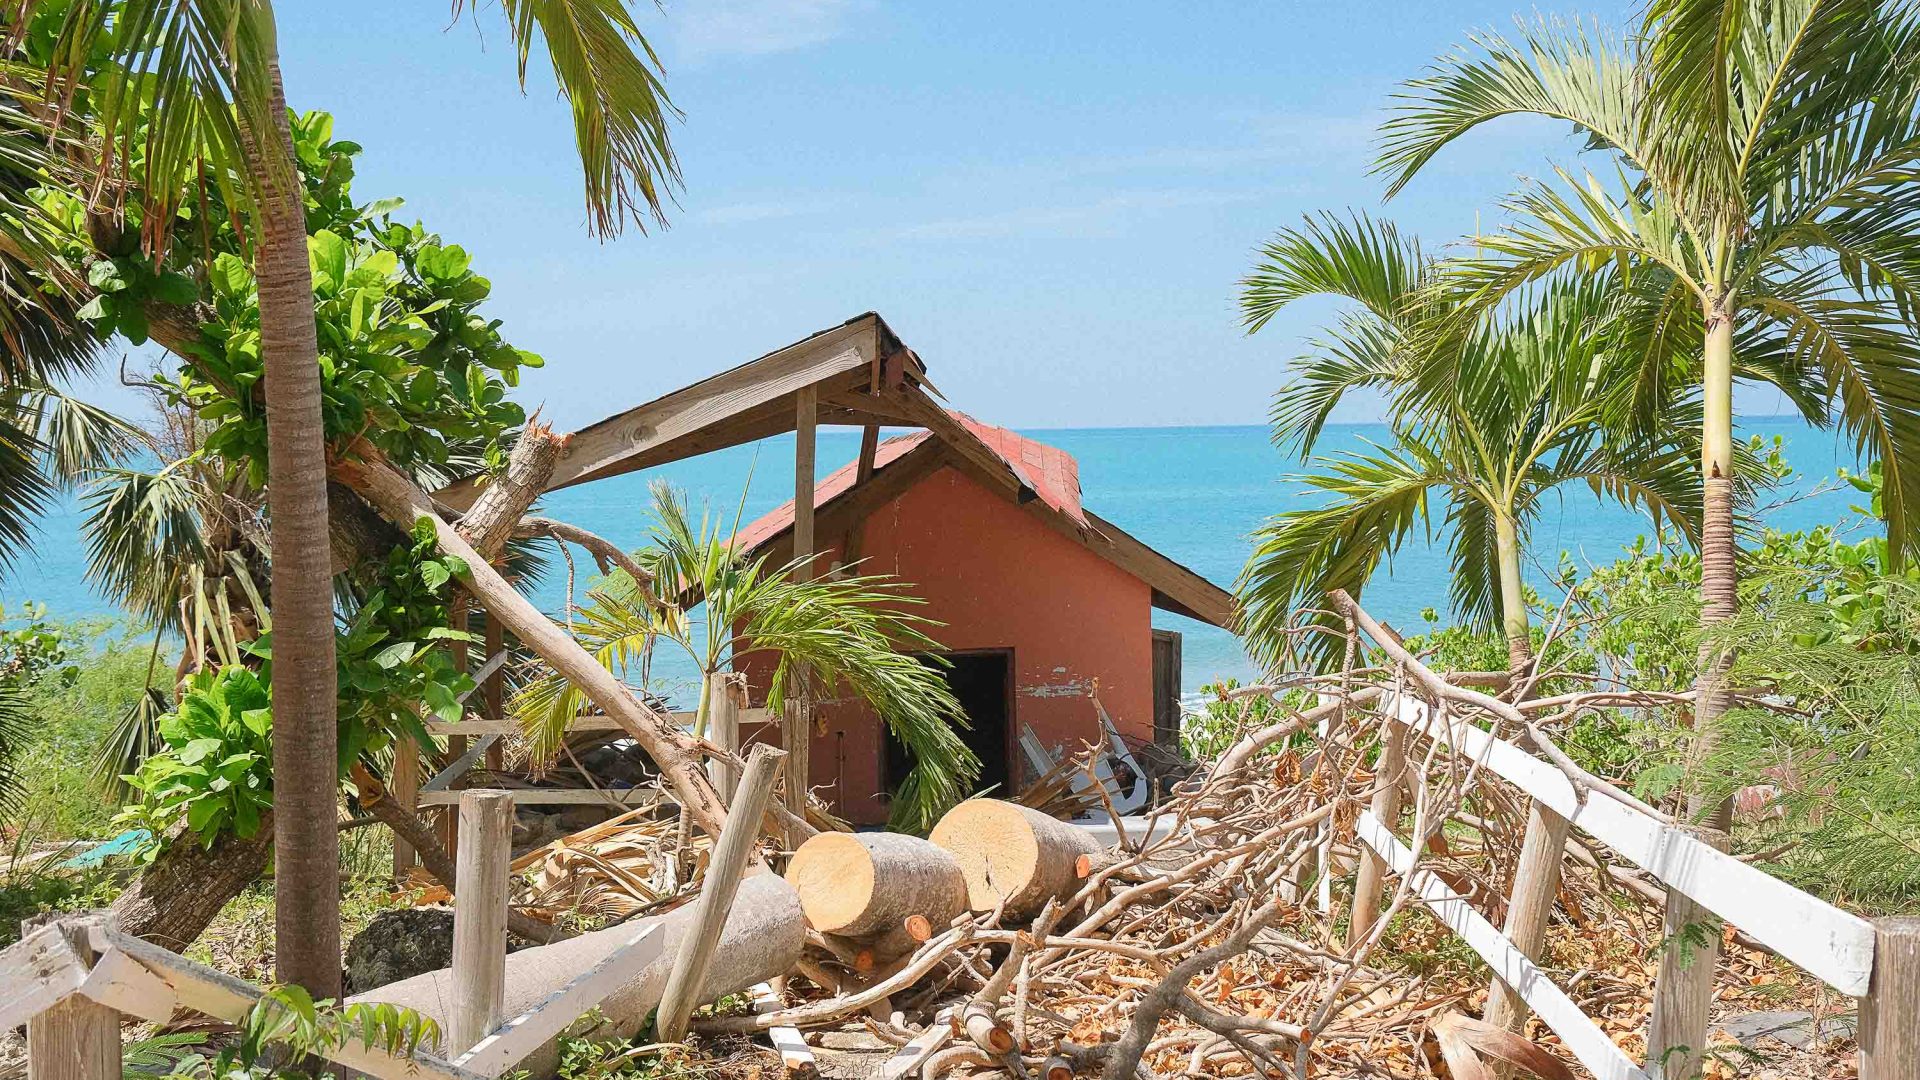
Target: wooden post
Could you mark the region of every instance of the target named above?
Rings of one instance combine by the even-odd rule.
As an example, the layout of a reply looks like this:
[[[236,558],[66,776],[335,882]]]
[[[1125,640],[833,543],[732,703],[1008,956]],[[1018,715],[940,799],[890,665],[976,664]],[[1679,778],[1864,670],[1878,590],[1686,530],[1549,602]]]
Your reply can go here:
[[[27,1080],[117,1080],[122,1074],[122,1052],[119,1013],[86,997],[74,995],[27,1020]],[[60,932],[79,956],[90,965],[94,959],[87,921],[74,919],[59,924]]]
[[[805,821],[808,795],[807,779],[811,740],[811,704],[808,698],[807,673],[802,669],[795,674],[795,690],[788,696],[783,713],[783,741],[787,755],[785,787],[785,806],[798,821]],[[785,839],[787,850],[795,850],[808,834],[796,829],[789,829]]]
[[[812,558],[815,554],[814,505],[816,460],[817,388],[808,385],[796,392],[795,494],[792,535],[794,560],[808,560],[798,571],[803,578],[813,577]]]
[[[1396,716],[1384,713],[1381,747],[1375,770],[1376,789],[1371,799],[1370,810],[1389,831],[1397,827],[1402,807],[1408,729]],[[1356,878],[1349,932],[1349,942],[1358,942],[1368,934],[1378,916],[1380,899],[1387,867],[1384,857],[1362,844],[1362,857]]]
[[[729,672],[716,672],[708,675],[709,740],[721,748],[738,754],[741,749],[739,735],[739,712],[744,705],[745,691],[744,676]],[[710,760],[708,766],[710,779],[724,802],[732,806],[740,778],[738,769],[720,760]]]
[[[1528,959],[1538,962],[1545,939],[1548,922],[1557,898],[1565,847],[1570,826],[1568,820],[1532,799],[1523,846],[1511,889],[1503,932]],[[1496,977],[1490,985],[1485,1021],[1506,1030],[1519,1031],[1528,1016],[1528,1008],[1520,996]]]
[[[656,1019],[657,1042],[678,1042],[685,1038],[688,1021],[706,978],[746,864],[754,855],[772,785],[785,753],[761,743],[749,755],[737,797],[730,809],[727,822],[714,846],[698,900],[698,912],[691,928],[682,942],[661,998]]]
[[[496,667],[482,685],[483,714],[490,720],[505,720],[503,697],[504,691],[503,667]],[[490,660],[504,649],[504,627],[496,616],[489,612],[485,613],[484,637],[485,660]],[[504,767],[504,742],[496,740],[486,751],[485,766],[491,772],[498,772]]]
[[[394,745],[395,760],[389,796],[410,813],[417,812],[418,791],[421,780],[420,771],[420,752],[411,735],[402,733],[396,737]],[[396,832],[393,837],[392,869],[395,881],[404,881],[417,861],[413,846]]]
[[[1677,888],[1669,887],[1663,922],[1663,938],[1648,1035],[1647,1067],[1659,1067],[1665,1080],[1692,1080],[1700,1074],[1722,931],[1718,917]],[[1685,826],[1698,840],[1724,852],[1729,845],[1726,833],[1706,826]]]
[[[511,791],[472,789],[462,793],[458,811],[461,822],[454,897],[455,915],[452,972],[454,991],[446,1048],[449,1058],[464,1052],[483,1039],[503,1018],[509,872],[514,805]]]
[[[1869,995],[1860,1001],[1858,1043],[1860,1050],[1860,1080],[1920,1080],[1920,916],[1876,919],[1875,947]]]
[[[449,628],[465,633],[469,630],[470,603],[465,589],[455,588],[449,603]],[[448,858],[458,860],[459,813],[451,806],[442,816],[445,851]],[[467,671],[470,667],[469,647],[465,641],[455,639],[448,642],[450,655],[456,671]],[[447,761],[457,761],[468,750],[468,738],[463,735],[448,735],[447,740]],[[465,786],[463,780],[455,779],[451,785],[456,788]]]

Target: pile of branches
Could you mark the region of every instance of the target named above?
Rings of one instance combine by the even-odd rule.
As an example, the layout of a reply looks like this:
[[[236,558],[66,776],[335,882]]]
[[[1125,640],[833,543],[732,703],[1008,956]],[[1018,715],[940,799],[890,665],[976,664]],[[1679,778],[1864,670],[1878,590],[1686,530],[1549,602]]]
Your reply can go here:
[[[789,1008],[706,1021],[709,1034],[856,1025],[899,1047],[884,1075],[938,1077],[958,1069],[991,1069],[1019,1076],[1101,1075],[1116,1080],[1179,1074],[1304,1076],[1330,1068],[1380,1075],[1424,1074],[1443,1056],[1456,1076],[1479,1075],[1481,1054],[1548,1078],[1570,1075],[1561,1059],[1532,1041],[1474,1020],[1488,987],[1468,960],[1419,971],[1392,946],[1438,941],[1447,931],[1427,916],[1403,916],[1415,901],[1404,878],[1388,875],[1374,917],[1356,934],[1350,924],[1353,873],[1368,853],[1354,836],[1356,818],[1390,787],[1404,793],[1397,832],[1430,869],[1499,924],[1524,831],[1526,803],[1445,745],[1414,732],[1398,776],[1374,771],[1385,721],[1377,706],[1396,694],[1422,698],[1439,717],[1473,721],[1560,764],[1585,797],[1617,798],[1659,813],[1574,765],[1551,742],[1550,729],[1587,709],[1660,703],[1613,689],[1517,703],[1461,684],[1506,682],[1505,675],[1444,676],[1429,670],[1354,606],[1347,614],[1382,647],[1368,656],[1352,648],[1347,671],[1234,691],[1267,726],[1241,732],[1229,749],[1175,788],[1137,830],[1109,850],[1079,860],[1077,881],[1027,919],[1000,910],[963,914],[907,954],[877,967],[863,966],[820,936],[801,969],[822,995]],[[1621,960],[1657,953],[1658,911],[1621,913],[1620,885],[1660,897],[1604,850],[1576,840],[1569,852],[1584,870],[1565,877],[1559,911],[1575,926],[1608,925],[1573,995],[1595,1017],[1619,1016],[1622,1033],[1645,1016],[1646,980],[1612,977]]]

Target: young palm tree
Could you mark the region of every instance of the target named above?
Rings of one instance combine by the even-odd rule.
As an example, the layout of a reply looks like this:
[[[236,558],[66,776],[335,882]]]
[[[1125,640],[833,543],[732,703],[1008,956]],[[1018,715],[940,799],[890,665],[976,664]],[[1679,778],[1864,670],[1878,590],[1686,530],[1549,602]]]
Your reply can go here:
[[[325,997],[339,991],[338,870],[334,628],[329,564],[325,442],[303,189],[298,179],[280,72],[276,25],[271,0],[87,0],[61,5],[25,0],[16,26],[21,33],[43,9],[60,20],[47,101],[64,108],[83,85],[100,135],[98,170],[140,188],[147,249],[160,249],[176,203],[203,159],[223,163],[244,180],[228,201],[245,210],[252,225],[268,420],[268,495],[273,559],[270,601],[275,620],[276,933],[278,978]],[[657,63],[623,4],[601,0],[503,0],[523,83],[535,33],[544,39],[554,73],[572,106],[593,230],[615,233],[630,214],[661,211],[661,188],[677,175],[665,127],[672,112],[657,77]]]
[[[642,567],[680,596],[697,596],[705,611],[696,621],[675,602],[661,602],[639,591],[624,573],[589,595],[589,603],[576,611],[575,634],[608,670],[645,682],[655,647],[663,644],[684,651],[703,676],[723,670],[740,652],[766,652],[777,658],[767,704],[777,710],[791,691],[794,672],[806,670],[815,686],[843,686],[869,704],[909,750],[915,764],[893,799],[892,826],[925,834],[943,813],[967,794],[980,763],[954,730],[966,723],[964,712],[942,676],[913,655],[942,648],[929,634],[939,625],[912,610],[923,603],[895,579],[874,575],[801,578],[788,566],[738,556],[734,529],[705,516],[696,527],[681,495],[663,483],[655,482],[651,544],[637,556]],[[569,725],[591,706],[584,696],[561,676],[551,674],[528,684],[515,697],[511,708],[537,757],[557,753]],[[694,733],[703,734],[711,705],[703,677]]]
[[[1648,427],[1668,420],[1649,407],[1667,382],[1693,382],[1701,388],[1702,620],[1707,626],[1730,618],[1737,606],[1732,389],[1736,375],[1783,383],[1813,420],[1824,420],[1829,401],[1859,448],[1886,468],[1887,526],[1896,551],[1920,551],[1913,517],[1920,497],[1920,360],[1915,303],[1920,271],[1920,11],[1892,0],[1650,0],[1628,46],[1579,25],[1545,22],[1524,26],[1518,41],[1486,34],[1407,85],[1384,128],[1377,167],[1396,193],[1446,144],[1487,121],[1525,113],[1568,124],[1605,163],[1604,177],[1558,169],[1556,183],[1530,181],[1506,203],[1512,223],[1479,241],[1483,254],[1460,262],[1451,282],[1465,311],[1473,314],[1542,279],[1607,273],[1640,355],[1640,420]],[[1696,713],[1703,729],[1725,712],[1724,658],[1703,654]]]
[[[1681,523],[1694,521],[1699,499],[1688,470],[1688,448],[1676,439],[1646,439],[1605,426],[1606,401],[1621,366],[1604,351],[1605,292],[1592,286],[1562,283],[1522,315],[1463,337],[1446,363],[1453,376],[1441,392],[1422,392],[1415,379],[1423,323],[1434,318],[1433,264],[1391,225],[1359,216],[1350,222],[1327,215],[1281,233],[1263,249],[1263,262],[1243,281],[1242,310],[1249,330],[1258,331],[1284,306],[1309,295],[1341,296],[1357,305],[1292,368],[1273,408],[1275,443],[1310,455],[1327,417],[1345,394],[1362,386],[1385,392],[1393,408],[1393,445],[1324,458],[1326,471],[1304,477],[1319,505],[1281,513],[1256,532],[1256,547],[1238,585],[1247,638],[1260,661],[1275,666],[1295,647],[1288,632],[1295,612],[1337,587],[1357,595],[1382,562],[1421,526],[1433,530],[1429,499],[1445,499],[1443,522],[1452,559],[1451,607],[1477,629],[1499,627],[1516,673],[1531,661],[1530,629],[1522,573],[1527,536],[1548,496],[1567,483],[1586,483],[1595,493]],[[1312,632],[1303,648],[1323,664],[1339,661],[1343,646],[1339,633]]]

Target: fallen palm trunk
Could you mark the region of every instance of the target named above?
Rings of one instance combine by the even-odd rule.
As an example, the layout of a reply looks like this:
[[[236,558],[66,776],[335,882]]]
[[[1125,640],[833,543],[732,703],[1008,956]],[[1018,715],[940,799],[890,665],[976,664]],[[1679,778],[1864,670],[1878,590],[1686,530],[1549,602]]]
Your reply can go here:
[[[951,809],[932,830],[930,840],[953,855],[965,878],[969,906],[976,911],[1000,910],[1010,919],[1038,913],[1048,900],[1071,896],[1082,884],[1075,867],[1080,857],[1097,855],[1102,849],[1098,840],[1085,830],[1028,807],[992,799],[970,799]]]
[[[502,1013],[511,1017],[526,1012],[632,940],[641,928],[653,923],[664,936],[661,953],[628,982],[596,1005],[606,1024],[593,1037],[631,1037],[660,1002],[673,962],[697,917],[697,905],[686,905],[670,913],[514,953],[507,956]],[[696,1001],[710,1001],[787,973],[798,962],[806,934],[797,894],[778,877],[763,872],[741,882]],[[352,1001],[381,1002],[409,1008],[438,1021],[445,1030],[455,999],[451,969],[442,969],[379,988]],[[535,1077],[550,1075],[558,1058],[551,1043],[520,1063]]]
[[[668,716],[648,707],[582,647],[546,617],[484,560],[458,531],[439,516],[430,497],[418,485],[383,462],[371,446],[358,445],[359,459],[335,461],[332,472],[395,524],[408,528],[423,518],[433,524],[441,551],[465,560],[468,571],[460,579],[477,601],[635,739],[660,768],[661,775],[671,784],[692,821],[711,836],[719,836],[726,819],[725,809],[702,767],[697,743]]]

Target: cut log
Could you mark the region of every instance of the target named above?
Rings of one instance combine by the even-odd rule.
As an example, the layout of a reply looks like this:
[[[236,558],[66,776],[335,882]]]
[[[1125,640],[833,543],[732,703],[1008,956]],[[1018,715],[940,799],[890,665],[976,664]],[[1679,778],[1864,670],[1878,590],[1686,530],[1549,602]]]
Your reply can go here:
[[[855,938],[898,931],[906,919],[919,915],[935,926],[944,927],[967,907],[967,883],[959,862],[949,852],[932,842],[904,834],[827,832],[808,839],[795,851],[784,876],[798,893],[809,925],[822,933]]]
[[[697,915],[698,905],[686,905],[671,913],[512,953],[506,959],[503,1013],[511,1017],[527,1011],[632,940],[645,923],[656,923],[664,937],[662,952],[645,969],[597,1005],[607,1024],[588,1035],[594,1038],[631,1038],[659,1003],[673,962]],[[742,880],[698,998],[710,1001],[787,973],[800,959],[806,926],[797,895],[783,880],[766,872]],[[382,1002],[409,1008],[435,1019],[445,1031],[456,997],[449,968],[393,983],[349,1000],[356,1002]],[[551,1075],[557,1061],[557,1047],[551,1043],[519,1064],[537,1078]]]
[[[1036,914],[1048,900],[1069,896],[1080,886],[1076,865],[1081,855],[1095,856],[1102,849],[1097,839],[1085,830],[1028,807],[993,799],[970,799],[950,810],[932,830],[930,840],[953,855],[965,876],[969,905],[973,911],[990,911],[1004,904],[1004,916],[1016,918]]]

